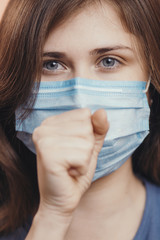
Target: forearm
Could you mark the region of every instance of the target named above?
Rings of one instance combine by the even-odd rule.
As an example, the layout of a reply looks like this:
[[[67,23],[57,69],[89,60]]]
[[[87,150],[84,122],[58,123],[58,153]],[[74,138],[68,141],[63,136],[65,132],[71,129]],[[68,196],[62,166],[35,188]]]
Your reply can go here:
[[[49,215],[44,214],[40,213],[42,214],[37,213],[34,218],[33,221],[31,228],[26,238],[26,240],[45,240],[43,239],[52,240],[64,240],[71,222],[72,218],[71,216],[64,216],[48,214]]]

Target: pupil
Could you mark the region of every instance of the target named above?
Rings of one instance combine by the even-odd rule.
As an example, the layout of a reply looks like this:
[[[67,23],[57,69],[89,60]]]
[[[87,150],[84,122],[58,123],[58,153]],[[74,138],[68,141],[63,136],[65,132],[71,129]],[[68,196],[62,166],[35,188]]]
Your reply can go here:
[[[54,62],[48,62],[46,65],[47,69],[50,70],[54,70],[58,68],[58,63]]]
[[[105,67],[110,66],[114,66],[114,60],[110,58],[106,58],[108,59],[104,59],[103,62],[104,66],[107,66]]]
[[[51,68],[53,68],[57,67],[57,63],[55,62],[51,62],[50,65]]]

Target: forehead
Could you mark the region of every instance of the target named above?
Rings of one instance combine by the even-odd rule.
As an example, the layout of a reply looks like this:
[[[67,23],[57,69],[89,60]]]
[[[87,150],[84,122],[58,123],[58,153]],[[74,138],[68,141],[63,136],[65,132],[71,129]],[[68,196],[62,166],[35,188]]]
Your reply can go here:
[[[45,50],[49,50],[51,48],[61,48],[58,50],[64,50],[72,41],[72,45],[77,42],[81,42],[83,49],[86,48],[91,47],[94,45],[102,47],[102,46],[107,44],[110,45],[120,45],[122,44],[131,47],[132,43],[131,38],[131,34],[124,29],[120,18],[114,7],[106,3],[102,5],[97,4],[86,7],[72,16],[60,25],[52,30],[47,39],[45,45]],[[89,45],[86,45],[88,41]]]

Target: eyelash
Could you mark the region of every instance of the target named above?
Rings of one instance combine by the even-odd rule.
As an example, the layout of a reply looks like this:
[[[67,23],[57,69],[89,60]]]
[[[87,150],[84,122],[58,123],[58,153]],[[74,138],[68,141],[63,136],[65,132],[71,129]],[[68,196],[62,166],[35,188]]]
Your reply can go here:
[[[47,66],[46,68],[47,64],[51,64],[55,63],[56,66],[56,64],[61,65],[62,68],[63,66],[63,69],[67,69],[64,67],[64,64],[56,60],[46,60],[48,61],[44,61],[43,64],[43,72],[49,72],[47,73],[55,71],[54,72],[60,71],[62,70],[54,69],[56,70],[51,70],[47,69]]]
[[[98,64],[97,62],[96,67],[97,68],[103,69],[101,70],[108,72],[106,71],[111,71],[115,70],[120,67],[123,63],[118,59],[114,57],[106,56],[108,57],[104,57],[98,60]],[[56,74],[61,71],[66,70],[67,68],[64,63],[61,62],[56,60],[48,60],[43,62],[43,73],[46,74],[44,73],[51,74]],[[111,67],[113,66],[107,67],[99,65],[102,64],[103,60],[104,61],[106,60],[110,60],[114,62],[116,66]],[[53,70],[47,69],[47,64],[53,64],[53,63],[60,65],[62,69],[57,69]]]
[[[105,71],[110,71],[115,70],[120,67],[120,65],[124,64],[122,63],[123,62],[118,59],[114,57],[108,56],[107,57],[103,57],[100,59],[98,61],[97,67],[99,67]],[[108,67],[102,66],[99,65],[104,61],[106,60],[109,60],[114,61],[115,65],[113,66]]]

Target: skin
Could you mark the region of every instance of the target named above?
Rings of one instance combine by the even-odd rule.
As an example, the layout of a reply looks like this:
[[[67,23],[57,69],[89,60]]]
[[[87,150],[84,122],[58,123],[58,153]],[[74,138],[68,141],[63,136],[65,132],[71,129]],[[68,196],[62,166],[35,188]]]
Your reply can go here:
[[[0,9],[0,21],[6,8],[9,1],[10,0],[1,0]]]
[[[26,239],[29,240],[44,239],[47,234],[47,239],[68,240],[82,240],[80,239],[91,240],[103,239],[126,240],[133,239],[140,224],[144,209],[145,203],[145,188],[140,180],[135,177],[132,171],[131,158],[120,168],[111,174],[96,181],[91,184],[92,179],[96,165],[98,153],[101,149],[104,139],[109,127],[105,111],[103,109],[99,110],[92,115],[89,109],[79,109],[46,119],[34,132],[33,137],[37,153],[38,175],[40,194],[40,204],[39,209],[35,217],[30,231]],[[44,46],[44,60],[42,81],[57,81],[70,79],[76,76],[103,81],[111,80],[116,81],[122,80],[129,81],[146,81],[148,76],[139,60],[140,58],[140,53],[136,53],[132,43],[133,37],[130,33],[126,32],[122,26],[121,22],[114,9],[109,4],[103,4],[103,6],[91,6],[74,16],[51,32]],[[95,51],[95,49],[103,49],[103,51]]]

